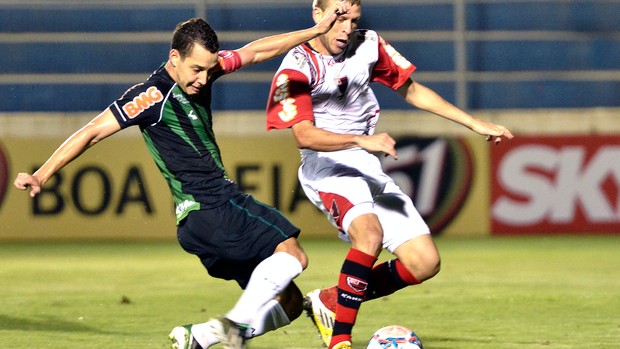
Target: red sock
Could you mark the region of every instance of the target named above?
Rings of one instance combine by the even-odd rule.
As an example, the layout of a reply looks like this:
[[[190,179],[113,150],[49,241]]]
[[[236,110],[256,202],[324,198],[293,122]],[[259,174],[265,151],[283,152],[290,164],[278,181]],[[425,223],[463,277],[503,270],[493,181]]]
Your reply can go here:
[[[411,285],[419,284],[421,282],[397,259],[390,260],[375,266],[372,270],[372,275],[368,290],[366,293],[366,300],[376,299],[393,293],[398,290]]]
[[[414,275],[406,269],[399,260],[395,259],[376,265],[372,270],[371,281],[366,292],[364,301],[375,299],[392,294],[396,291],[411,285],[415,285],[421,283]],[[319,295],[322,303],[332,312],[336,311],[338,292],[337,286],[333,286],[322,289]]]
[[[336,344],[345,341],[351,341],[351,334],[361,304],[365,297],[372,271],[372,267],[376,261],[376,257],[367,254],[361,251],[351,248],[348,253],[342,267],[338,284],[338,303],[336,309],[336,317],[331,342],[329,348],[332,348]]]

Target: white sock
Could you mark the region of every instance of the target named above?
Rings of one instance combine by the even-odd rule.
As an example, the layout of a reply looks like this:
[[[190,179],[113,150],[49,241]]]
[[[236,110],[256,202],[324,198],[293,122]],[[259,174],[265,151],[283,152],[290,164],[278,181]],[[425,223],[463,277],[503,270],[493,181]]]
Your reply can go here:
[[[242,324],[250,324],[261,314],[260,310],[276,297],[290,282],[302,272],[302,265],[296,258],[289,254],[284,252],[279,252],[262,261],[255,269],[250,278],[248,285],[235,305],[228,313],[226,317],[234,322]],[[266,317],[263,312],[262,318]]]
[[[252,329],[251,337],[259,336],[265,333],[290,324],[291,322],[281,304],[277,300],[273,299],[263,306],[249,324]]]
[[[249,324],[253,330],[250,336],[253,337],[259,336],[265,333],[287,325],[291,322],[281,305],[277,300],[273,299],[260,309],[255,318]],[[221,342],[213,332],[209,323],[209,322],[218,320],[211,320],[208,322],[193,325],[191,330],[192,334],[202,348],[206,349]]]
[[[197,341],[201,347],[205,349],[220,342],[217,336],[213,333],[209,324],[210,321],[218,321],[216,320],[211,320],[208,322],[193,325],[191,329],[192,334]]]

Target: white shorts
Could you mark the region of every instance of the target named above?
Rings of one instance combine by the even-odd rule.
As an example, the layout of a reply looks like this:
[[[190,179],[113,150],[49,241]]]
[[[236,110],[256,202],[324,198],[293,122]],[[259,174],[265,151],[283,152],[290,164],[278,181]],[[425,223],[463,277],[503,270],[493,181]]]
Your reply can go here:
[[[300,182],[305,193],[312,203],[325,213],[329,220],[340,232],[340,238],[345,241],[350,242],[347,232],[352,221],[361,215],[369,213],[377,214],[383,229],[383,248],[393,253],[396,248],[405,242],[417,236],[431,233],[429,228],[414,206],[410,197],[402,192],[390,177],[384,173],[377,157],[360,148],[333,152],[304,152],[301,166],[298,173]]]

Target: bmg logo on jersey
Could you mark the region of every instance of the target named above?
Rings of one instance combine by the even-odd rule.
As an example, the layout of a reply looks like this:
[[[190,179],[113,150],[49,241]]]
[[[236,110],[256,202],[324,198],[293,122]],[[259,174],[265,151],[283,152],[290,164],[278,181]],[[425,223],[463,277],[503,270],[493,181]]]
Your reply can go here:
[[[9,179],[9,163],[7,153],[0,142],[0,209],[5,197],[8,185]]]
[[[163,95],[155,86],[151,86],[145,91],[141,93],[137,96],[130,102],[126,103],[122,108],[128,118],[134,118],[144,111],[158,103],[163,101]]]
[[[405,137],[397,139],[397,151],[399,155],[398,161],[388,157],[381,157],[383,169],[412,200],[416,208],[425,220],[434,235],[440,234],[442,229],[458,214],[470,191],[473,175],[472,152],[464,140],[457,138],[427,138]]]

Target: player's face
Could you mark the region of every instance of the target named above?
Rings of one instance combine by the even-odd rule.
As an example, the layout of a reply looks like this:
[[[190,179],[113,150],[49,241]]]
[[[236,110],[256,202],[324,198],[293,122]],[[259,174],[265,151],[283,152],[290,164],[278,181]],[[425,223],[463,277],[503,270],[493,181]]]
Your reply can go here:
[[[348,13],[347,13],[338,17],[330,31],[322,35],[315,40],[313,48],[319,52],[326,55],[334,56],[342,53],[349,43],[351,34],[357,29],[361,15],[361,5],[351,5]],[[319,9],[315,8],[315,16],[322,18],[323,12]],[[326,7],[330,8],[331,4]]]
[[[189,55],[182,59],[178,53],[174,54],[174,49],[170,59],[173,64],[176,75],[176,82],[183,91],[189,95],[196,95],[207,82],[214,71],[219,68],[218,61],[218,54],[210,52],[200,45],[195,45]]]

